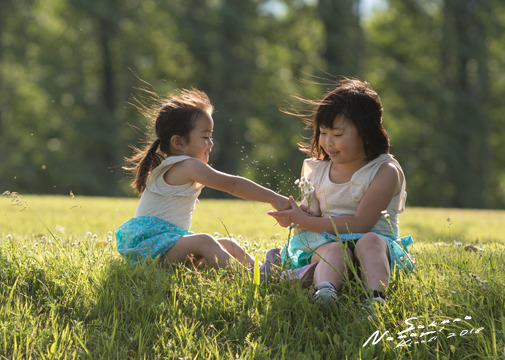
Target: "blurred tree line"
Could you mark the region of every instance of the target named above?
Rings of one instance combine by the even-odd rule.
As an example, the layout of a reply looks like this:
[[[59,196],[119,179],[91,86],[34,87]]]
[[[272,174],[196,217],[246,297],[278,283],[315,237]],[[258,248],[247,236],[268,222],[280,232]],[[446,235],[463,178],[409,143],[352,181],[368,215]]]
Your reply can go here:
[[[64,194],[119,196],[130,194],[129,180],[121,169],[124,157],[131,154],[128,145],[144,141],[144,121],[129,101],[147,84],[162,96],[179,87],[195,87],[206,91],[215,105],[215,146],[210,161],[216,169],[246,176],[286,194],[295,194],[293,182],[299,175],[304,154],[297,150],[297,145],[307,134],[299,120],[278,110],[300,106],[293,96],[315,99],[329,88],[333,75],[356,76],[371,83],[383,100],[386,127],[392,140],[392,152],[403,165],[408,181],[409,205],[426,206],[505,208],[505,101],[505,2],[497,0],[384,0],[380,9],[364,18],[358,0],[86,0],[1,0],[0,5],[0,189],[29,193]],[[207,196],[217,195],[208,190]]]

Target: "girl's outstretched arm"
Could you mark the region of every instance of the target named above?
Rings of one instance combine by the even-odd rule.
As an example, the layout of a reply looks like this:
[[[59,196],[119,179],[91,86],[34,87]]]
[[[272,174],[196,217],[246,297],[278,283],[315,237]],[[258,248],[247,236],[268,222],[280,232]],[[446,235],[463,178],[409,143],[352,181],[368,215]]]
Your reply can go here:
[[[297,206],[293,198],[289,198],[291,209],[282,211],[272,211],[267,213],[277,219],[280,225],[285,227],[293,223],[302,229],[320,233],[324,232],[335,233],[333,223],[339,232],[344,233],[350,232],[357,233],[364,233],[369,232],[382,216],[381,212],[387,208],[393,197],[401,191],[401,175],[395,165],[388,163],[381,166],[374,179],[359,204],[355,215],[347,216],[335,216],[330,219],[327,217],[316,217],[310,216]],[[331,204],[329,206],[331,210]]]
[[[276,210],[284,210],[290,207],[287,197],[281,195],[250,180],[243,177],[231,175],[214,169],[198,159],[188,159],[174,165],[168,172],[168,178],[165,178],[168,182],[174,185],[196,182],[211,188],[222,191],[243,199],[270,203]]]

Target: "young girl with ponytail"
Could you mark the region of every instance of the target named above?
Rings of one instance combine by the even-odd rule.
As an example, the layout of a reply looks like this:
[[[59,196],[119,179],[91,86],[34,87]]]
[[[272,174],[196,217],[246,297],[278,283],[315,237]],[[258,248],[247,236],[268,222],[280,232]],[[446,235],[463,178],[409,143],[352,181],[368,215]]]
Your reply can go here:
[[[212,117],[213,107],[205,92],[193,89],[179,91],[170,98],[161,102],[160,108],[154,113],[152,125],[155,131],[155,140],[143,149],[136,149],[136,154],[128,160],[132,166],[125,169],[132,171],[135,177],[132,186],[141,196],[134,218],[119,226],[116,232],[117,248],[120,253],[131,262],[135,263],[148,257],[157,258],[164,264],[183,262],[191,255],[197,260],[217,268],[227,266],[237,261],[243,265],[254,265],[254,258],[231,239],[217,239],[206,233],[194,233],[190,231],[191,219],[201,191],[204,186],[226,192],[240,198],[270,203],[276,210],[282,210],[290,207],[288,199],[243,177],[230,175],[216,170],[207,164],[213,145],[212,137],[214,122]]]

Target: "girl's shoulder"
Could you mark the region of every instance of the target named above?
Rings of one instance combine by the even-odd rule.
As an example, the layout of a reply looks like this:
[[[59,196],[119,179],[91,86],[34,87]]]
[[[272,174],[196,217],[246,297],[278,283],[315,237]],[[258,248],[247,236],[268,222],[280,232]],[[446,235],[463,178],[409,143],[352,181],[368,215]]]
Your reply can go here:
[[[369,173],[375,174],[383,164],[389,163],[394,165],[401,171],[401,167],[397,160],[390,154],[381,154],[376,158],[372,160],[363,166],[354,173],[353,177],[359,177]]]
[[[164,160],[154,169],[152,171],[150,175],[150,178],[154,179],[158,177],[159,176],[161,176],[169,169],[174,165],[189,159],[195,159],[191,157],[186,155],[179,155],[177,156],[169,156]]]
[[[320,160],[312,158],[307,158],[309,159],[305,159],[302,168],[302,177],[309,178],[312,182],[317,181],[323,178],[326,171],[331,164],[331,160]]]
[[[332,162],[329,160],[323,160],[312,158],[306,158],[303,163],[303,167],[308,167],[313,169],[327,166]]]
[[[171,165],[181,162],[188,159],[194,159],[193,157],[185,155],[177,155],[175,156],[168,156],[160,165],[160,166],[164,166]]]

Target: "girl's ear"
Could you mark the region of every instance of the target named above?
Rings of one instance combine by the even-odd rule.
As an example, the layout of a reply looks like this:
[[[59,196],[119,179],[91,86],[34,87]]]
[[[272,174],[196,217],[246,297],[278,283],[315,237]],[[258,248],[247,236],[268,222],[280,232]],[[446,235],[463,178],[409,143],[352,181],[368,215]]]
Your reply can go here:
[[[185,141],[184,137],[177,135],[173,135],[170,140],[170,144],[173,149],[180,151],[182,151],[184,147],[185,143]]]

